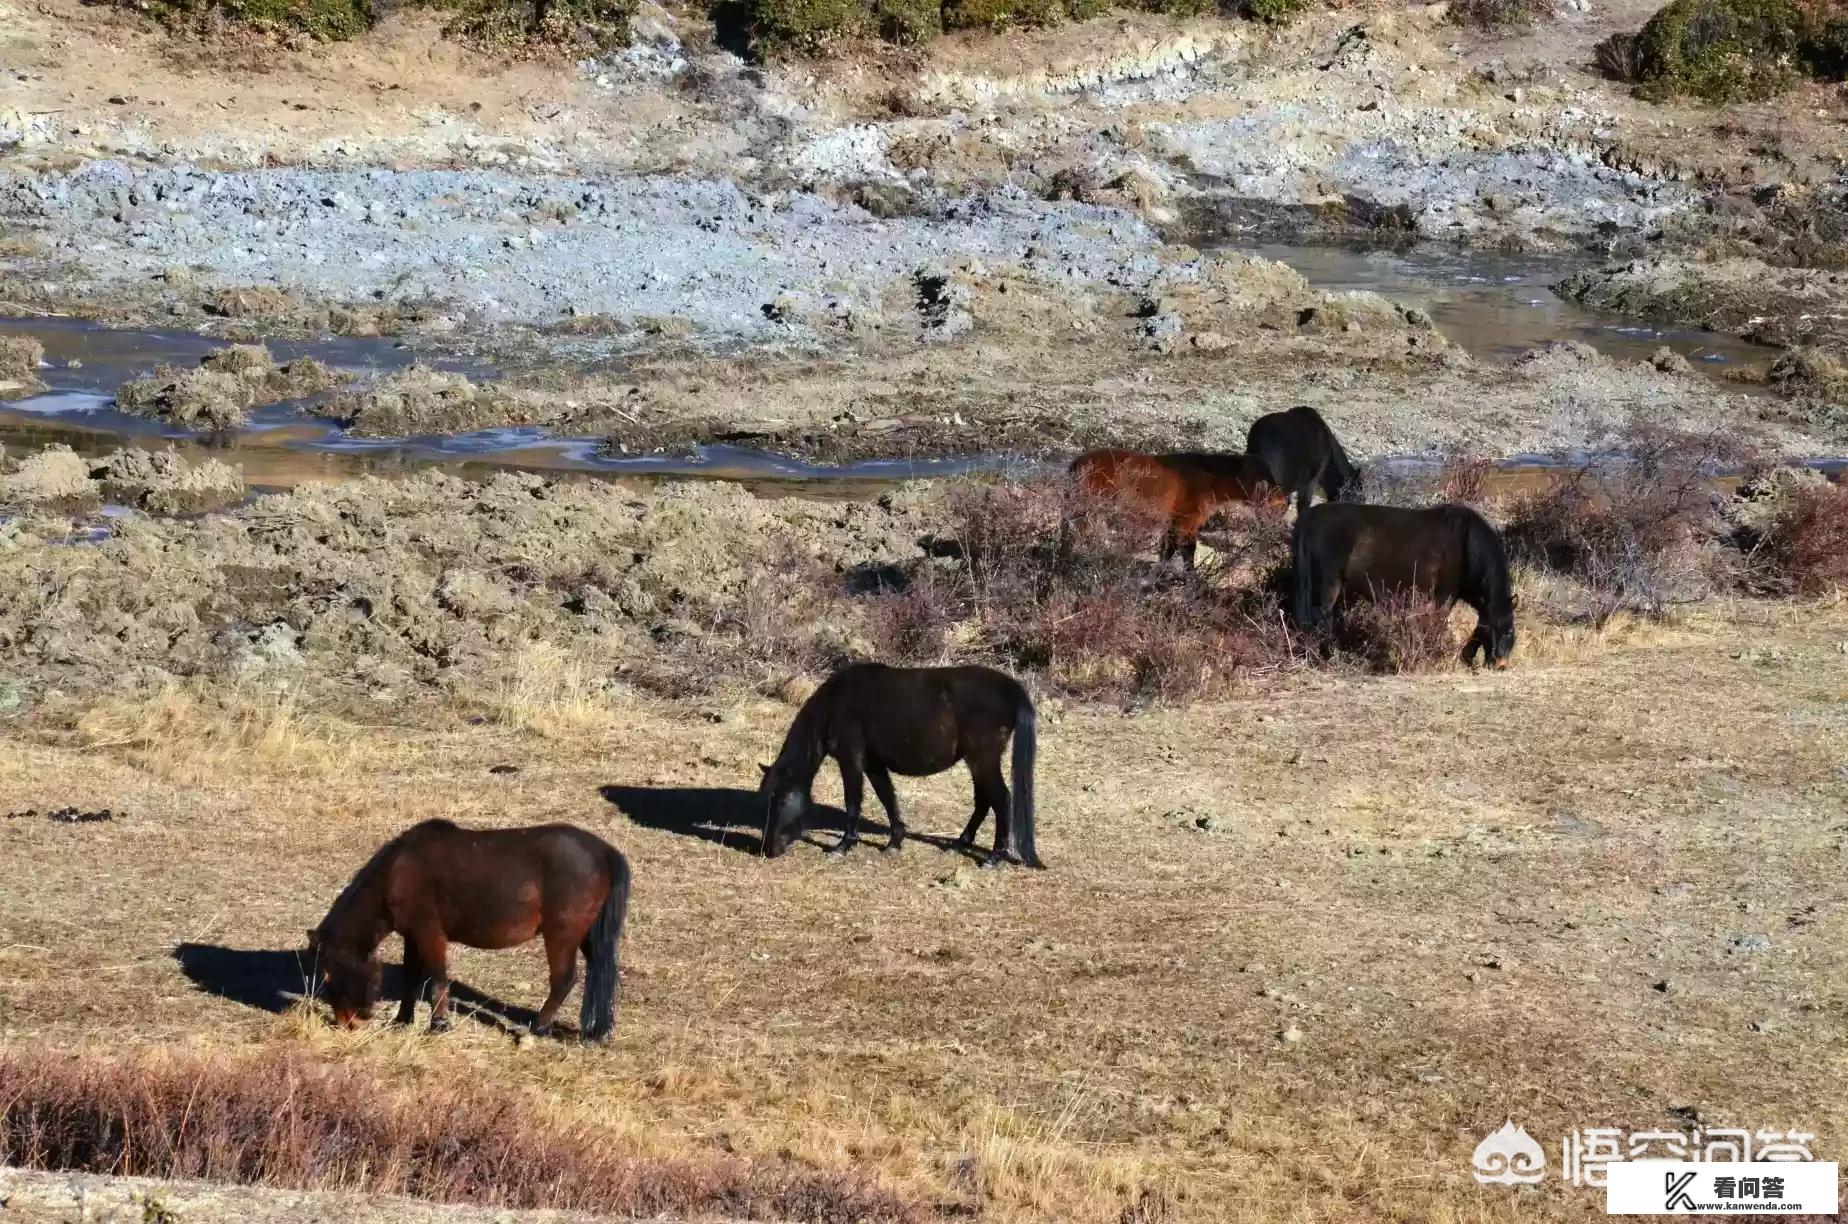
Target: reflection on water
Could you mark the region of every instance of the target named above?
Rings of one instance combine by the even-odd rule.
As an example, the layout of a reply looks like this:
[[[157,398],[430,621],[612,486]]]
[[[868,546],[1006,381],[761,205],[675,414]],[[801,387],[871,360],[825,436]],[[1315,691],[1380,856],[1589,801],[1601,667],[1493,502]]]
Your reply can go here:
[[[1582,255],[1515,255],[1431,246],[1399,250],[1264,245],[1237,248],[1290,265],[1323,291],[1372,290],[1402,304],[1424,309],[1448,338],[1478,356],[1510,356],[1558,340],[1580,340],[1615,358],[1642,360],[1664,345],[1698,364],[1710,367],[1763,361],[1775,351],[1734,337],[1695,328],[1645,324],[1628,317],[1592,310],[1558,297],[1549,286],[1595,262]]]

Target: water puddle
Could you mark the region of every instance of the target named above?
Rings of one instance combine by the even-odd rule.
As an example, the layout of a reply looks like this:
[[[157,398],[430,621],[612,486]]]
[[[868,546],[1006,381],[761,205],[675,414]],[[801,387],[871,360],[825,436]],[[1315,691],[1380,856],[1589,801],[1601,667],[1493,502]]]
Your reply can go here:
[[[208,437],[113,409],[115,388],[163,363],[188,368],[225,341],[178,330],[110,328],[72,319],[0,319],[0,334],[30,334],[45,346],[49,367],[40,372],[49,389],[42,395],[0,404],[0,442],[16,453],[62,442],[82,454],[98,456],[127,442],[158,443],[194,458],[215,457],[239,465],[249,485],[260,490],[439,467],[472,478],[507,469],[606,478],[724,478],[772,491],[854,496],[907,479],[1000,468],[1015,462],[1002,455],[867,461],[837,466],[815,464],[747,447],[707,444],[686,454],[607,455],[596,438],[557,436],[538,428],[508,427],[458,435],[384,439],[353,437],[314,412],[315,400],[269,406],[254,412],[249,427],[230,437]],[[1482,358],[1509,357],[1554,340],[1580,340],[1617,359],[1643,360],[1665,345],[1708,370],[1764,359],[1771,350],[1696,329],[1653,327],[1591,311],[1557,297],[1548,286],[1591,261],[1583,256],[1519,256],[1431,247],[1400,250],[1246,244],[1236,248],[1288,263],[1323,291],[1370,290],[1427,311],[1448,337]],[[279,363],[309,356],[344,372],[373,377],[417,362],[483,379],[496,373],[484,363],[385,337],[267,342]]]
[[[1560,297],[1550,287],[1570,274],[1601,263],[1582,255],[1518,255],[1429,246],[1401,250],[1266,244],[1227,246],[1291,265],[1316,288],[1328,292],[1371,290],[1401,304],[1422,308],[1450,340],[1478,357],[1508,358],[1554,341],[1578,340],[1617,360],[1646,360],[1665,345],[1701,368],[1713,369],[1764,362],[1778,351],[1734,337],[1690,327],[1660,326],[1590,309]]]

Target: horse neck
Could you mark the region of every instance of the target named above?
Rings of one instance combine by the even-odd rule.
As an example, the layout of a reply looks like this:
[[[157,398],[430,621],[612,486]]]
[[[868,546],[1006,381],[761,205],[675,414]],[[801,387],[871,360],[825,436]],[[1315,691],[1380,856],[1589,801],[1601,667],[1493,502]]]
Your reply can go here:
[[[386,918],[385,887],[386,865],[399,849],[395,840],[374,855],[349,882],[319,925],[324,937],[334,945],[355,947],[362,956],[369,956],[388,933],[389,924]]]
[[[1213,495],[1220,500],[1251,500],[1257,482],[1260,478],[1248,456],[1244,455],[1219,456],[1205,468],[1210,481]]]
[[[778,754],[776,765],[785,776],[806,791],[811,786],[822,761],[827,718],[822,701],[813,700],[802,708],[789,730]]]

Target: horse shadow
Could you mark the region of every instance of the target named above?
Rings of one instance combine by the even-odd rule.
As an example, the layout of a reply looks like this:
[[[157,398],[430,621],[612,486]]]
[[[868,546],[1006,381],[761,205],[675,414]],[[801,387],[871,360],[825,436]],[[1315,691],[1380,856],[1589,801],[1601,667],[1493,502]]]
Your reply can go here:
[[[607,785],[600,788],[601,796],[634,824],[707,841],[753,856],[762,854],[762,830],[766,814],[763,799],[756,791],[717,787],[651,787]],[[846,830],[846,813],[836,806],[814,803],[800,840],[824,850],[834,849]],[[861,814],[860,833],[876,842],[890,836],[890,825],[874,815],[871,806]],[[974,853],[953,839],[908,830],[907,839],[948,851]]]
[[[183,974],[202,992],[272,1014],[283,1014],[314,993],[315,981],[312,959],[305,950],[241,949],[187,942],[177,945],[173,955]],[[537,1017],[536,1010],[510,1004],[451,979],[451,1012],[509,1034],[531,1027]],[[388,1014],[403,994],[404,980],[400,965],[386,965],[381,984],[379,1014]],[[419,1019],[428,1020],[427,1007]]]

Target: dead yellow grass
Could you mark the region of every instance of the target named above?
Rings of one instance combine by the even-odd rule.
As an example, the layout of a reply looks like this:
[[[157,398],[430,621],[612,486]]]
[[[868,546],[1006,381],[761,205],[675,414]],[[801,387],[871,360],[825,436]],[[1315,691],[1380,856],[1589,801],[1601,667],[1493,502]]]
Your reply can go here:
[[[314,715],[259,695],[170,694],[139,708],[114,702],[11,731],[0,759],[0,812],[74,804],[127,812],[107,825],[0,820],[0,852],[14,868],[0,897],[0,1025],[18,1042],[293,1047],[362,1064],[401,1086],[462,1080],[509,1087],[646,1155],[784,1154],[818,1169],[854,1169],[929,1203],[1002,1221],[1569,1221],[1599,1213],[1598,1194],[1548,1181],[1519,1195],[1474,1183],[1468,1157],[1480,1136],[1513,1116],[1549,1148],[1572,1126],[1687,1129],[1690,1109],[1711,1125],[1802,1126],[1831,1159],[1848,1124],[1848,1062],[1838,1056],[1845,913],[1835,843],[1848,794],[1844,606],[1738,604],[1696,610],[1672,626],[1528,627],[1512,669],[1364,679],[1312,671],[1283,678],[1238,702],[1140,714],[1047,705],[1040,776],[1044,873],[985,873],[926,846],[832,861],[805,845],[773,863],[755,857],[749,789],[793,709],[744,699],[715,721],[685,707],[585,693],[560,660],[533,659],[492,722],[380,728]],[[572,819],[612,839],[635,862],[636,888],[616,1041],[607,1051],[511,1039],[501,1025],[463,1024],[452,1035],[327,1029],[277,967],[368,851],[413,820],[440,815],[481,825]],[[462,951],[456,976],[485,995],[530,1009],[544,992],[539,953]],[[898,782],[909,824],[952,835],[968,812],[965,775]],[[271,978],[267,1013],[226,968]],[[1735,951],[1744,934],[1766,934],[1770,952]]]

